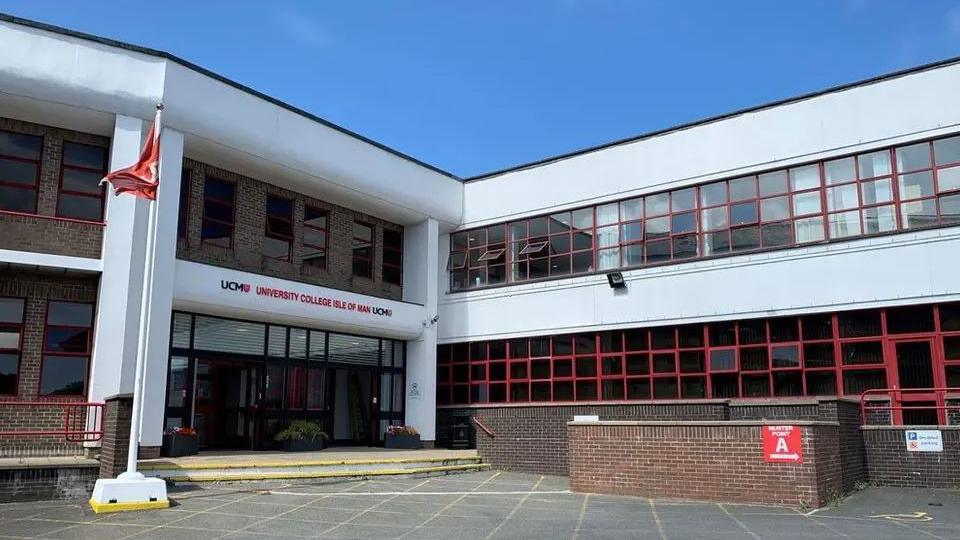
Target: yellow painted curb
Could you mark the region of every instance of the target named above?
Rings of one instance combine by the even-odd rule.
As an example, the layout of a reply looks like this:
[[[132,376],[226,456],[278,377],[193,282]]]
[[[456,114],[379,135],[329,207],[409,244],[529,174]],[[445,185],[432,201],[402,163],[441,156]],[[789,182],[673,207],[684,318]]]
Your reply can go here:
[[[476,470],[490,468],[489,464],[480,463],[476,464],[402,469],[389,469],[365,471],[302,472],[245,474],[223,475],[195,476],[191,475],[164,477],[165,480],[177,482],[215,482],[295,479],[354,477],[403,475],[419,474],[435,472],[446,472]]]
[[[104,503],[90,499],[89,504],[94,512],[98,514],[105,513],[168,508],[171,502],[167,499],[155,501]]]
[[[184,464],[169,462],[138,463],[138,470],[165,470],[170,469],[193,470],[218,469],[267,468],[292,467],[332,466],[349,465],[376,465],[458,461],[480,462],[480,457],[470,457],[456,458],[388,458],[376,460],[326,460],[304,461],[270,462],[255,462],[251,461],[243,462],[207,462],[192,464]]]

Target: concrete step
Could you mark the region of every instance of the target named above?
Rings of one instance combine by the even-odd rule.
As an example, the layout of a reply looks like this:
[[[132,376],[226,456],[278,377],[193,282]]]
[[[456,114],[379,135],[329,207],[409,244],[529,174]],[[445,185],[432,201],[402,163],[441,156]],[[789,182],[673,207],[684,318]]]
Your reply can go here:
[[[310,458],[300,458],[296,455],[287,454],[278,459],[276,455],[265,456],[261,459],[251,459],[248,455],[236,460],[222,455],[215,459],[194,459],[148,460],[140,462],[138,468],[145,476],[162,478],[176,482],[216,482],[324,478],[340,478],[403,475],[445,474],[483,470],[490,466],[475,455],[453,455],[449,456],[427,455],[423,457],[371,457],[350,456],[345,459],[332,459],[314,458],[318,453],[314,453]]]

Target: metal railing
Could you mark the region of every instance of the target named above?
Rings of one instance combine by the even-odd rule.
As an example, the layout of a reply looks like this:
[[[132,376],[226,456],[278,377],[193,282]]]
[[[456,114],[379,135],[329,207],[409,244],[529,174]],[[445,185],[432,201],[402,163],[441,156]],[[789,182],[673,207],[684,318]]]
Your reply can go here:
[[[477,417],[473,417],[472,419],[476,426],[480,428],[486,435],[492,438],[495,438],[495,433],[489,428],[480,421]]]
[[[909,424],[929,424],[929,421],[914,421],[919,415],[913,413],[923,411],[928,413],[924,419],[932,419],[935,412],[937,425],[947,425],[960,423],[960,388],[946,387],[942,388],[888,388],[867,390],[860,395],[861,420],[862,424],[904,425],[905,415]],[[951,412],[959,414],[951,416]]]
[[[77,443],[99,441],[103,437],[102,414],[104,403],[87,402],[37,401],[0,401],[0,416],[6,425],[16,424],[35,425],[40,427],[25,429],[0,429],[0,437],[62,437],[67,442]],[[59,414],[55,411],[49,413],[44,411],[60,408],[63,416],[62,427],[53,427],[60,423],[54,420]],[[12,422],[11,410],[15,414],[20,414],[19,408],[23,410],[23,422]]]

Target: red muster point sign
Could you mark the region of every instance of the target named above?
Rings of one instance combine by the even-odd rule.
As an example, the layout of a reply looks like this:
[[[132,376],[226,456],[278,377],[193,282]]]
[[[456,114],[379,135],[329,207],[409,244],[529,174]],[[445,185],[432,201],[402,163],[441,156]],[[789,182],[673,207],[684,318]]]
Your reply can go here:
[[[796,426],[767,425],[763,427],[763,444],[765,461],[771,463],[802,463],[802,447],[801,430]]]

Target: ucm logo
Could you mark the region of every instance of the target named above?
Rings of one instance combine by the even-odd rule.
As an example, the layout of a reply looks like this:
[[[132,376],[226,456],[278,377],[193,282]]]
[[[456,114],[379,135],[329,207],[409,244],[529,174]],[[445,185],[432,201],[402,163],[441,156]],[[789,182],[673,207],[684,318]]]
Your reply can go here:
[[[247,293],[251,290],[251,285],[232,281],[221,280],[221,288],[225,290],[229,290],[238,292]]]

